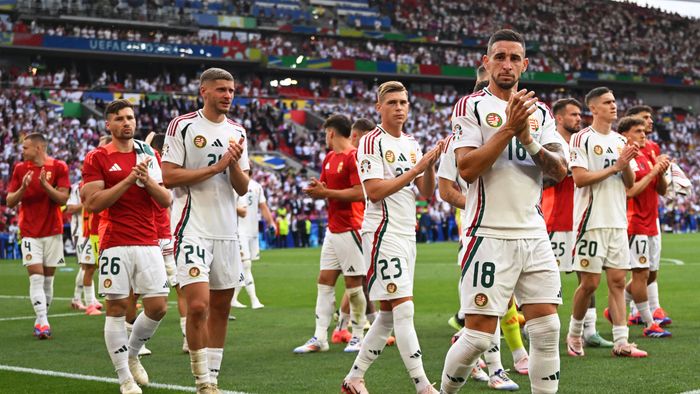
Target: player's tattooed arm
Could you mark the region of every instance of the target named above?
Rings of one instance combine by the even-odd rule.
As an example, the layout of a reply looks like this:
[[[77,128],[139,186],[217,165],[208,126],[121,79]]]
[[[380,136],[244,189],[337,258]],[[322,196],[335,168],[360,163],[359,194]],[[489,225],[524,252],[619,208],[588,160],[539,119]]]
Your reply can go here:
[[[542,146],[538,153],[532,156],[534,163],[542,169],[544,177],[543,184],[543,189],[557,184],[567,175],[567,163],[563,148],[560,143],[550,143]]]

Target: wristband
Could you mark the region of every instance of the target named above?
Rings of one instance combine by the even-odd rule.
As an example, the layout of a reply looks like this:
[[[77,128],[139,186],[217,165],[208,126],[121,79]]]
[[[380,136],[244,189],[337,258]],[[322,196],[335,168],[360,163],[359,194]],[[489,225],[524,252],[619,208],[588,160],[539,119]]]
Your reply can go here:
[[[534,140],[530,144],[522,146],[530,156],[535,156],[542,149],[542,145],[538,142]]]

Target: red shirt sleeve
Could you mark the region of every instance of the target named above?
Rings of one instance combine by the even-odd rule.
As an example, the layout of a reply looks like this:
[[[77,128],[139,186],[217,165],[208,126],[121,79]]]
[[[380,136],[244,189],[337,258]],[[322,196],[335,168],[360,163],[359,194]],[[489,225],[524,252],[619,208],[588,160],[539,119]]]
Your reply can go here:
[[[105,179],[103,171],[101,167],[97,153],[99,151],[90,151],[86,156],[85,161],[83,167],[83,182],[87,183],[95,181],[104,181]]]
[[[70,189],[70,185],[69,172],[68,167],[66,163],[61,160],[58,165],[60,169],[57,179],[56,188],[66,188]]]
[[[12,175],[8,188],[8,192],[13,192],[19,189],[21,185],[22,180],[22,176],[25,174],[19,174],[23,171],[20,171],[22,166],[22,162],[17,162],[19,163],[16,163],[13,170]]]
[[[326,155],[322,164],[320,177],[319,180],[321,183],[325,183],[326,181],[325,169],[327,164],[332,153],[332,151],[328,151]]]
[[[351,186],[361,185],[361,182],[357,167],[357,151],[355,150],[350,154],[346,156],[346,160],[345,167],[350,171],[349,178]]]

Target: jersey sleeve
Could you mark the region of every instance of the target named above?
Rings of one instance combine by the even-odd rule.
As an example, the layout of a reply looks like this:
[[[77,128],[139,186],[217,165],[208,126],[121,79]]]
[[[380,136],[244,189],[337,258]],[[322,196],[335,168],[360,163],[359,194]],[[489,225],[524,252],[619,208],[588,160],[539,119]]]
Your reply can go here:
[[[416,161],[414,164],[419,162],[422,158],[423,157],[423,153],[419,143],[415,140],[413,141],[416,154]],[[422,172],[416,176],[416,179],[423,176],[424,174],[424,172]]]
[[[56,188],[63,188],[70,189],[71,183],[70,185],[69,172],[68,167],[66,163],[62,161],[57,161],[58,174],[56,180]]]
[[[454,151],[452,148],[453,137],[449,137],[448,143],[446,147],[443,151],[437,173],[438,177],[453,181],[457,180],[457,169]]]
[[[182,134],[182,128],[186,126],[186,122],[176,121],[177,118],[170,122],[168,129],[168,133],[166,135],[163,148],[163,156],[161,160],[183,166],[185,158],[185,151],[184,140]]]
[[[484,144],[483,135],[471,101],[467,100],[465,107],[456,104],[452,117],[452,126],[454,141],[452,149],[467,147],[471,147],[478,148]]]
[[[77,205],[81,204],[80,198],[79,195],[79,187],[76,183],[75,185],[72,185],[70,190],[69,197],[66,203],[66,205]]]
[[[246,171],[250,170],[250,165],[248,153],[248,138],[245,131],[241,132],[243,140],[243,146],[242,144],[243,150],[241,156],[238,161],[238,164],[241,169],[241,170]]]
[[[538,107],[542,114],[541,135],[540,134],[539,144],[544,145],[554,143],[561,145],[563,140],[560,134],[556,131],[555,120],[551,114],[550,110],[547,106],[543,104],[539,104]]]
[[[584,138],[587,140],[588,136],[581,139],[572,138],[570,142],[570,153],[569,168],[580,167],[585,169],[589,169],[588,158],[588,153],[586,147],[586,142]]]
[[[21,185],[22,180],[22,176],[20,174],[21,162],[18,162],[14,167],[13,171],[12,172],[12,176],[8,186],[8,192],[13,192],[19,189]]]
[[[638,173],[636,172],[640,171],[640,168],[637,162],[637,161],[636,157],[635,159],[630,161],[629,165],[633,172]]]
[[[104,181],[105,178],[103,169],[99,160],[98,151],[93,151],[88,153],[85,159],[83,167],[83,179],[85,184],[96,181]]]
[[[257,204],[266,203],[267,201],[264,191],[262,187],[259,183],[256,183],[256,186],[258,190],[259,199],[259,203]]]
[[[320,176],[319,181],[324,184],[327,180],[325,168],[332,155],[332,151],[329,151],[326,155],[322,163]]]
[[[344,168],[347,168],[347,171],[349,171],[349,179],[352,186],[360,185],[361,181],[359,175],[357,165],[356,155],[353,151],[353,153],[346,156]]]
[[[359,173],[359,179],[363,182],[369,179],[384,179],[384,174],[383,161],[380,150],[380,146],[381,135],[370,136],[369,140],[370,134],[363,136],[359,143],[358,153]]]

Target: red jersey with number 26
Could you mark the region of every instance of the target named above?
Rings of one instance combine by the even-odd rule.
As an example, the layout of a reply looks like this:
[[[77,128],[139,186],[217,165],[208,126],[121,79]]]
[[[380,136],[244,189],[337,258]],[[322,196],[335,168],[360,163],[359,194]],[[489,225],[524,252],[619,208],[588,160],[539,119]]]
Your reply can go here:
[[[118,246],[159,246],[155,214],[157,205],[145,189],[134,184],[111,206],[100,213],[100,250]],[[136,152],[121,153],[111,143],[89,152],[85,159],[83,177],[85,184],[96,181],[104,181],[105,190],[110,188],[129,176],[136,163]]]
[[[347,189],[361,184],[357,168],[356,148],[345,152],[339,153],[330,150],[323,162],[320,181],[325,183],[329,189],[340,190]],[[329,198],[328,201],[328,228],[333,233],[340,233],[360,229],[362,225],[364,206],[363,202],[347,202]]]

